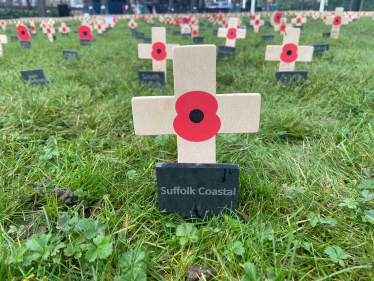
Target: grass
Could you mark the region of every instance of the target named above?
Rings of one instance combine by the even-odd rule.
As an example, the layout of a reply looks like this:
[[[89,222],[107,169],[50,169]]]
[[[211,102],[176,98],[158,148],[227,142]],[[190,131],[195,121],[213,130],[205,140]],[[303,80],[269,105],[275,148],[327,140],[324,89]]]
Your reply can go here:
[[[133,96],[173,95],[172,63],[168,62],[168,85],[158,89],[139,88],[137,70],[151,70],[151,60],[137,60],[137,44],[142,42],[132,37],[126,21],[121,21],[102,38],[96,37],[90,46],[80,46],[77,34],[72,33],[66,38],[57,33],[57,41],[51,44],[41,32],[32,39],[32,49],[23,49],[17,41],[3,45],[4,57],[1,61],[0,116],[0,249],[1,255],[0,280],[114,280],[166,280],[186,280],[188,267],[193,264],[215,269],[215,280],[346,280],[374,280],[372,261],[374,250],[373,206],[372,191],[374,187],[374,130],[373,19],[364,18],[347,26],[342,26],[338,41],[322,37],[322,32],[330,32],[331,28],[309,18],[301,34],[300,45],[330,43],[330,51],[313,58],[312,63],[296,63],[296,70],[309,70],[308,81],[286,87],[275,82],[275,73],[280,63],[264,61],[266,44],[282,44],[282,37],[276,34],[273,42],[260,40],[260,35],[275,34],[271,29],[262,28],[259,35],[248,30],[246,39],[237,41],[236,59],[217,59],[217,93],[260,93],[262,97],[260,131],[256,134],[218,135],[217,140],[217,162],[239,164],[241,169],[238,213],[231,216],[216,215],[206,224],[186,224],[181,214],[166,213],[158,211],[155,166],[157,162],[177,162],[176,137],[139,137],[134,135],[130,100]],[[43,68],[50,83],[47,87],[25,85],[19,71]],[[66,190],[71,188],[76,196],[66,205],[50,193],[55,187]],[[179,28],[172,27],[167,36],[167,43],[192,44],[192,40],[171,35]],[[202,34],[208,44],[224,45],[225,39],[214,37],[208,27]],[[79,50],[79,60],[63,60],[62,49]],[[138,30],[149,37],[152,31],[146,23],[138,22]]]

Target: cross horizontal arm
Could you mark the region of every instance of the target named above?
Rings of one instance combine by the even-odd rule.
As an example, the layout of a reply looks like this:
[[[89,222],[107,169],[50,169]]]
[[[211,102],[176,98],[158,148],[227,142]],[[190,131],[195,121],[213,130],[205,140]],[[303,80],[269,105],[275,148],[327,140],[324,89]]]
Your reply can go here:
[[[228,29],[226,28],[219,28],[218,31],[217,36],[220,37],[226,38],[227,37]]]
[[[138,58],[141,59],[152,59],[151,52],[152,54],[152,44],[138,44]]]
[[[298,56],[296,61],[303,62],[307,62],[312,61],[313,54],[314,50],[314,47],[312,46],[298,46],[298,50],[297,52]]]
[[[280,61],[280,56],[282,52],[283,46],[269,45],[268,44],[266,48],[265,61]]]
[[[175,104],[175,100],[173,96],[159,96],[155,97],[134,97],[132,100],[132,107],[135,135],[162,135],[175,134],[173,126],[173,121],[176,117]]]
[[[237,39],[245,39],[246,35],[246,29],[237,29]]]
[[[179,44],[169,44],[167,45],[166,46],[166,51],[167,55],[166,59],[173,59],[173,55],[172,50],[174,47],[179,46]]]
[[[217,114],[220,118],[221,122],[221,127],[218,133],[253,133],[258,131],[259,127],[260,114],[261,98],[260,94],[254,93],[256,94],[225,94],[216,96],[218,103],[218,109]]]

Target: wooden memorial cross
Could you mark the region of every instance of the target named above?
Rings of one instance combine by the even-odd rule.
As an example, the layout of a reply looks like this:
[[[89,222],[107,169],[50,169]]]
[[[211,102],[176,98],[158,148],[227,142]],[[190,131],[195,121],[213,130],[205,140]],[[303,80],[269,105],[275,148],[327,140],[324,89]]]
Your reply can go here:
[[[274,30],[280,32],[280,35],[284,35],[285,33],[286,28],[292,28],[292,24],[287,24],[287,18],[283,17],[282,17],[280,21],[280,25],[278,25],[274,26]]]
[[[306,21],[307,19],[302,17],[302,14],[301,13],[297,13],[296,16],[296,18],[293,18],[291,22],[292,23],[296,25],[297,26],[302,26],[302,23],[306,23]]]
[[[47,26],[45,30],[47,34],[48,38],[50,42],[54,42],[53,34],[55,33],[55,29],[51,27]]]
[[[2,44],[4,44],[8,43],[7,38],[7,36],[5,35],[0,35],[0,57],[3,57],[3,53]]]
[[[176,44],[166,44],[166,28],[162,27],[152,27],[152,44],[138,44],[138,59],[152,59],[152,71],[163,71],[165,74],[165,81],[167,81],[166,69],[167,69],[166,59],[173,59],[173,55],[172,51],[173,47],[180,45]]]
[[[279,71],[294,71],[296,61],[304,62],[308,62],[312,60],[313,55],[314,47],[310,46],[298,46],[300,34],[300,29],[296,28],[287,28],[285,31],[285,35],[283,39],[283,45],[281,46],[268,45],[266,49],[266,53],[265,58],[266,61],[280,61]]]
[[[199,26],[197,25],[192,25],[192,29],[191,36],[193,37],[197,37],[199,32]]]
[[[99,23],[97,24],[95,24],[94,27],[97,31],[98,34],[102,34],[106,29],[105,26],[105,24]]]
[[[5,20],[1,20],[0,25],[1,23],[2,30],[5,30],[6,22]]]
[[[216,95],[216,45],[204,45],[202,46],[182,46],[173,48],[173,64],[175,96],[136,97],[132,99],[132,105],[135,133],[137,135],[163,135],[176,134],[178,147],[178,163],[216,163],[216,143],[215,134],[220,133],[253,133],[259,130],[260,106],[261,98],[260,94],[230,94]]]
[[[132,29],[135,29],[137,27],[137,23],[133,20],[135,19],[130,19],[129,24],[128,22],[128,26]]]
[[[250,21],[250,25],[253,26],[253,31],[256,33],[258,33],[260,29],[261,28],[259,27],[264,25],[264,21],[262,20],[260,20],[260,15],[258,15],[260,14],[256,15],[254,19]]]
[[[325,24],[328,25],[332,25],[332,28],[330,38],[337,39],[339,35],[341,25],[345,25],[349,24],[349,17],[343,15],[344,9],[345,8],[336,8],[335,10],[335,14],[332,16],[326,18]]]
[[[219,28],[218,31],[217,36],[223,38],[221,37],[226,37],[226,42],[225,46],[230,47],[235,47],[236,39],[245,39],[246,35],[246,29],[237,29],[239,20],[236,18],[229,18],[228,27],[229,28]]]
[[[61,22],[61,27],[57,30],[60,30],[58,31],[64,34],[68,34],[70,31],[70,27],[67,27],[65,23],[63,22]]]
[[[32,34],[36,34],[37,33],[36,30],[34,22],[30,22],[30,30]]]

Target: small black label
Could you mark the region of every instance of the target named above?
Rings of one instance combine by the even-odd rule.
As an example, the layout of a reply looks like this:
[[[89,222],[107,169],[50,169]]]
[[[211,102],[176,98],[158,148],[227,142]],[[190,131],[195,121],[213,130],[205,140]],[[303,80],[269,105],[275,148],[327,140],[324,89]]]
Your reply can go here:
[[[176,36],[180,36],[181,35],[180,31],[173,31],[173,35]]]
[[[278,82],[282,82],[284,84],[295,83],[299,81],[302,77],[305,80],[307,80],[308,71],[277,71],[276,74],[276,79]]]
[[[69,36],[69,34],[67,33],[61,33],[63,37],[64,36]]]
[[[298,29],[303,30],[303,26],[294,26],[294,28],[300,28]]]
[[[97,33],[98,38],[99,37],[103,37],[103,33]]]
[[[138,71],[138,75],[139,83],[140,86],[150,87],[154,87],[163,86],[165,83],[165,72],[161,71]]]
[[[145,36],[144,33],[136,33],[136,39],[144,39]]]
[[[78,51],[72,50],[63,50],[63,57],[66,59],[74,58],[78,58]]]
[[[206,25],[203,23],[199,23],[199,26],[204,27]]]
[[[157,184],[159,208],[160,211],[166,210],[168,212],[182,212],[185,217],[202,219],[212,213],[218,214],[225,213],[236,210],[238,201],[239,175],[239,166],[231,164],[193,164],[159,163],[156,166]]]
[[[212,24],[208,24],[207,26],[208,28],[212,28]]]
[[[37,35],[37,33],[31,33],[32,38],[33,37],[36,37]]]
[[[196,43],[203,43],[204,39],[204,37],[193,37],[193,42]]]
[[[203,28],[200,28],[200,31],[205,31],[207,29]]]
[[[143,39],[143,43],[148,44],[152,44],[152,38],[150,37],[146,37],[144,38]]]
[[[29,83],[28,82],[34,85],[47,85],[48,83],[43,69],[36,69],[38,70],[21,71],[21,74],[23,79],[25,83]],[[27,42],[29,41],[25,41],[23,42]]]
[[[7,30],[6,29],[7,33],[12,33],[12,30],[8,29]]]
[[[78,33],[78,31],[73,31],[73,33]]]
[[[262,35],[261,38],[263,40],[273,40],[274,39],[274,35]]]
[[[219,44],[218,53],[218,57],[224,57],[228,56],[229,57],[233,57],[235,56],[236,48],[237,47],[231,47],[220,45]]]
[[[329,44],[316,44],[312,45],[309,45],[314,47],[314,50],[313,55],[318,55],[316,54],[326,51],[330,50],[329,49]]]
[[[186,34],[182,34],[182,38],[190,38],[191,37],[191,33],[184,33]]]
[[[82,47],[83,46],[90,45],[91,44],[91,40],[87,39],[80,39],[80,43]]]
[[[53,40],[56,41],[57,39],[57,37],[53,35]]]
[[[30,48],[31,46],[31,42],[29,41],[20,41],[22,47],[23,46],[25,48]]]
[[[213,36],[217,36],[218,32],[218,30],[212,30],[212,32]]]
[[[11,36],[11,41],[18,41],[19,40],[17,36]]]
[[[330,38],[331,34],[332,33],[323,33],[323,38]]]

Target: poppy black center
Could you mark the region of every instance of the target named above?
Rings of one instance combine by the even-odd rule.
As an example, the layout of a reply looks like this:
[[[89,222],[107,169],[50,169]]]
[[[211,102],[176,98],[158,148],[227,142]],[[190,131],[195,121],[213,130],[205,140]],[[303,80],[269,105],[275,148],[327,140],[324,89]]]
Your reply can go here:
[[[232,33],[231,31],[231,35],[234,35],[233,31]]]
[[[337,20],[336,18],[336,22],[339,22],[338,18]]]
[[[83,32],[84,36],[87,36],[87,32],[85,31]]]
[[[23,34],[21,35],[25,35],[25,32],[24,31],[20,32]]]
[[[290,50],[288,51],[287,52],[288,57],[289,56],[292,55],[292,51]]]
[[[202,122],[204,118],[204,114],[201,110],[197,109],[195,109],[191,111],[189,115],[189,119],[194,123],[198,123]]]
[[[162,50],[161,52],[161,49],[157,49],[157,53],[160,54],[161,54]]]

